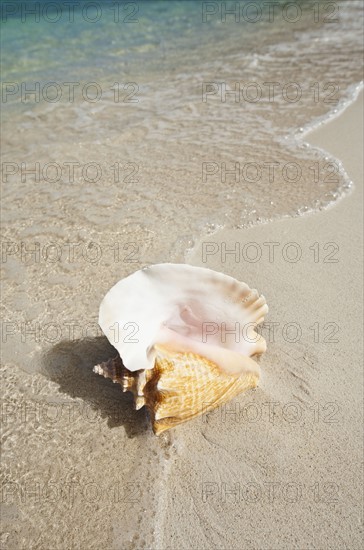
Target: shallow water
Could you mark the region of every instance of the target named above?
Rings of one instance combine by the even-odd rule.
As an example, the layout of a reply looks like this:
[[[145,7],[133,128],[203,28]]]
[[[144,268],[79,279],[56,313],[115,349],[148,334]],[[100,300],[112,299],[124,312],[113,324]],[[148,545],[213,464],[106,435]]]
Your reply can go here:
[[[272,16],[262,2],[246,8],[247,2],[239,2],[239,14],[222,16],[220,3],[206,8],[199,2],[144,2],[122,6],[118,24],[110,2],[98,9],[76,7],[72,16],[65,10],[39,9],[39,23],[33,15],[22,14],[26,21],[21,23],[21,10],[3,24],[4,69],[5,95],[3,127],[5,173],[3,218],[16,241],[29,239],[29,231],[48,238],[50,226],[60,244],[84,231],[90,236],[98,233],[97,243],[121,234],[127,241],[152,242],[152,249],[139,254],[140,264],[172,258],[183,259],[184,250],[200,232],[222,226],[239,227],[285,215],[294,215],[330,205],[350,186],[338,162],[296,140],[301,128],[334,111],[351,98],[361,77],[361,10],[359,1],[335,3],[333,14],[324,1],[314,9],[304,2],[288,10],[282,1]],[[203,14],[203,10],[219,9],[215,15]],[[36,175],[27,172],[38,162]],[[38,86],[37,95],[25,92]],[[22,203],[14,218],[14,207]],[[93,24],[85,19],[100,19]]]

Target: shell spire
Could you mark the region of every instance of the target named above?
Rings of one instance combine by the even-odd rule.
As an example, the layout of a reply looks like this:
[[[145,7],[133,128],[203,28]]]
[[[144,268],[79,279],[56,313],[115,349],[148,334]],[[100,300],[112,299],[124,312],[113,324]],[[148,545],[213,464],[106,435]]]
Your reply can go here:
[[[112,358],[107,361],[94,366],[93,371],[98,374],[110,379],[115,383],[119,383],[122,387],[122,391],[125,392],[129,391],[134,394],[135,406],[137,410],[146,404],[141,385],[144,385],[144,375],[139,371],[130,372],[124,365],[119,355],[114,358]]]

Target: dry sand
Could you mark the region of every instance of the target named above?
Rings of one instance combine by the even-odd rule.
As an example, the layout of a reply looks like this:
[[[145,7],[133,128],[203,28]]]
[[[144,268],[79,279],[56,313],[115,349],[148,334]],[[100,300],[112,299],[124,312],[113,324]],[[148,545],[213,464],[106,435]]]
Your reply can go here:
[[[362,96],[341,115],[314,132],[307,138],[341,159],[355,185],[354,191],[331,209],[312,215],[258,226],[245,231],[222,231],[207,239],[219,251],[202,260],[202,241],[188,262],[223,271],[255,287],[266,296],[270,309],[263,332],[268,341],[268,350],[260,360],[263,376],[259,389],[241,395],[226,406],[157,438],[151,433],[143,411],[132,411],[130,398],[121,394],[119,388],[92,373],[92,366],[112,353],[104,338],[59,343],[43,356],[35,372],[24,372],[10,365],[4,368],[2,526],[1,549],[159,549],[324,549],[359,548],[362,505],[361,471],[362,451],[362,282]],[[222,242],[231,251],[237,242],[246,255],[261,250],[262,256],[256,263],[228,254],[225,261],[221,256]],[[269,262],[268,243],[275,242],[274,257]],[[291,261],[296,250],[303,255],[295,262]]]

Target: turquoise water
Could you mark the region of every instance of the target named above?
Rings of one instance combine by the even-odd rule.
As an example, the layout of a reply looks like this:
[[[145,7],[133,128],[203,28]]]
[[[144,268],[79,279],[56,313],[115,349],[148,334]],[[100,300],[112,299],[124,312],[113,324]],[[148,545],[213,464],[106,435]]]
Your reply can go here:
[[[202,23],[202,3],[191,1],[173,1],[119,2],[107,1],[95,3],[85,2],[71,3],[58,2],[58,10],[50,3],[45,0],[41,2],[26,2],[18,2],[19,6],[13,14],[2,11],[6,21],[3,25],[3,46],[6,50],[3,78],[27,79],[36,77],[41,80],[83,77],[105,78],[131,74],[142,75],[153,70],[186,70],[199,64],[193,53],[198,47],[202,56],[211,45],[216,52],[218,43],[223,48],[226,33],[219,17],[211,17],[209,21]],[[247,28],[244,32],[252,34],[253,28]]]
[[[253,2],[246,0],[238,3],[239,10],[236,15],[226,14],[226,22],[222,21],[222,2],[213,3],[181,0],[154,0],[134,2],[117,2],[108,0],[99,2],[46,1],[2,2],[3,44],[6,52],[3,78],[28,78],[35,75],[44,78],[83,74],[90,76],[90,66],[94,69],[94,75],[116,74],[125,63],[133,72],[165,67],[173,70],[174,55],[178,58],[179,68],[188,68],[197,61],[186,56],[198,48],[203,48],[199,51],[200,57],[206,53],[205,48],[223,54],[228,35],[233,35],[244,52],[246,40],[256,40],[259,33],[259,44],[265,44],[267,37],[267,24],[271,35],[286,22],[279,7],[273,17],[263,1]],[[285,32],[300,28],[305,17],[318,27],[321,21],[314,22],[316,15],[313,10],[308,11],[307,2],[301,2],[302,17],[295,23],[290,23]],[[293,18],[295,13],[287,10],[284,15]],[[284,6],[286,2],[279,0],[277,6]],[[227,2],[227,11],[235,3]],[[245,12],[244,7],[254,4]],[[218,11],[209,15],[211,9]],[[258,7],[261,13],[257,12],[254,6]],[[258,21],[250,23],[249,18]]]

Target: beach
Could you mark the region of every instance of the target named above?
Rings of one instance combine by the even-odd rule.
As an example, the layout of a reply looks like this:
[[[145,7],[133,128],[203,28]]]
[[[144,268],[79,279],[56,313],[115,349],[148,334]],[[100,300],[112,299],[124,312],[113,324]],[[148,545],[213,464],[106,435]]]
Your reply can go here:
[[[8,471],[3,484],[3,548],[155,548],[162,549],[187,548],[360,548],[362,492],[360,485],[362,447],[361,300],[362,146],[362,92],[359,98],[340,115],[310,134],[306,139],[340,158],[354,183],[354,190],[331,209],[299,218],[287,219],[243,230],[223,230],[203,242],[216,243],[220,250],[214,254],[201,242],[187,263],[216,269],[242,280],[264,293],[270,308],[266,336],[268,348],[260,361],[263,375],[260,387],[237,397],[233,402],[157,438],[151,432],[143,411],[133,412],[131,401],[120,390],[92,373],[92,365],[111,353],[103,338],[61,343],[43,358],[43,372],[26,373],[6,365],[4,371],[5,407],[3,417],[5,432],[4,452],[8,457]],[[270,247],[262,243],[274,242],[276,255],[263,255],[259,262],[239,261],[230,254],[221,262],[221,243],[230,251],[236,244],[255,243],[249,257],[260,247],[266,254]],[[282,256],[285,244],[294,242],[302,251],[302,258],[294,263],[297,246]],[[334,247],[324,249],[326,243],[334,243]]]
[[[117,21],[114,9],[76,9],[73,15],[52,4],[38,16],[15,13],[12,6],[4,15],[5,82],[2,121],[3,160],[2,249],[2,449],[1,550],[150,550],[317,550],[360,549],[362,536],[363,379],[362,375],[363,263],[363,97],[359,9],[355,1],[337,3],[333,16],[321,0],[314,9],[304,6],[293,23],[291,11],[273,23],[267,18],[252,23],[253,12],[242,11],[223,20],[222,3],[210,3],[211,12],[201,11],[201,3],[171,2],[144,2],[127,4]],[[184,263],[216,270],[244,282],[264,295],[270,310],[258,331],[267,341],[267,351],[257,359],[262,373],[259,385],[210,412],[155,437],[145,408],[134,410],[132,395],[92,371],[94,366],[116,355],[97,323],[101,299],[118,280],[148,265],[167,262]],[[135,19],[135,24],[121,24],[125,18]],[[255,89],[263,97],[251,99]]]

